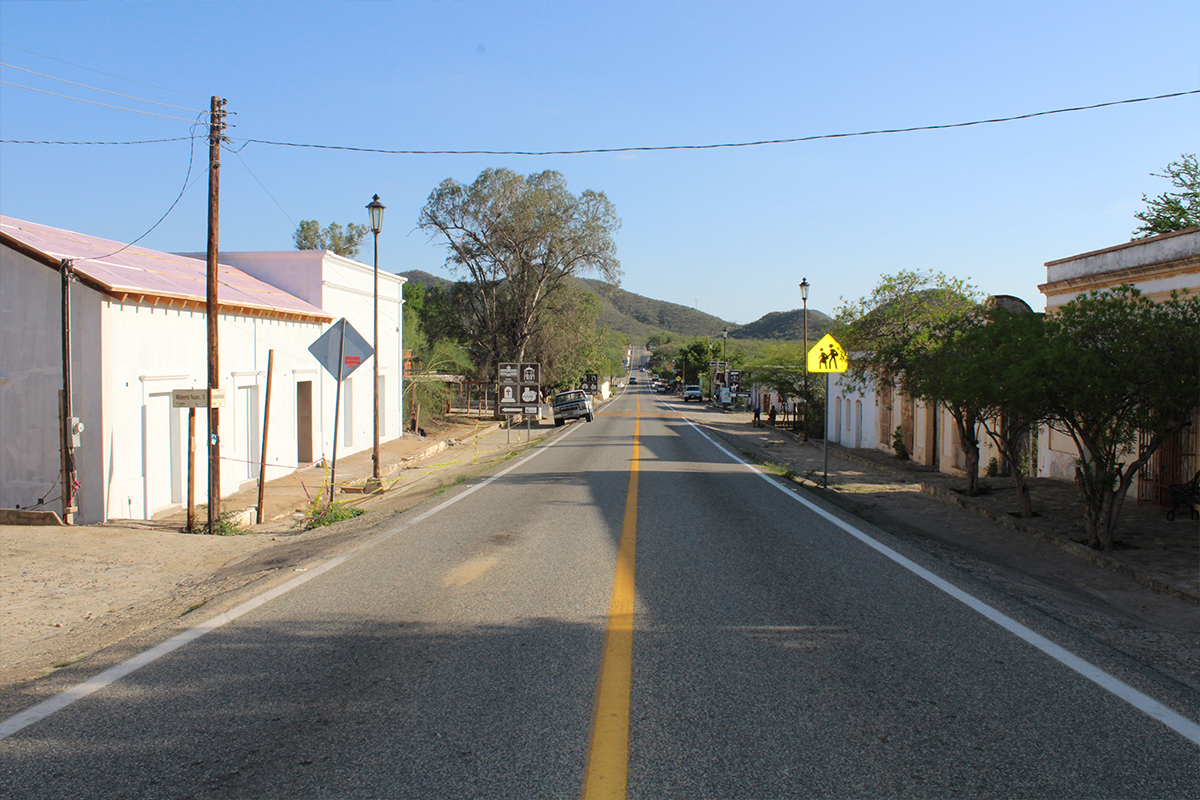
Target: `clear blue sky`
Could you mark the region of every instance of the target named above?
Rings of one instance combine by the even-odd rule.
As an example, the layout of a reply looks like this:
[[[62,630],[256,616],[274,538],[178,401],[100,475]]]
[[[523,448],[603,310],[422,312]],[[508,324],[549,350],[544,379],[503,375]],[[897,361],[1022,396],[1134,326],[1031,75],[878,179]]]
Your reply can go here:
[[[419,212],[434,186],[447,177],[469,183],[486,167],[561,171],[573,191],[603,190],[624,220],[617,239],[626,290],[703,310],[738,323],[801,306],[797,283],[806,276],[812,285],[808,307],[827,312],[870,291],[880,276],[904,269],[935,270],[966,278],[988,293],[1014,294],[1041,309],[1044,262],[1128,241],[1144,193],[1154,196],[1171,187],[1151,173],[1200,146],[1200,94],[974,127],[735,148],[557,156],[392,155],[246,144],[247,139],[399,150],[567,150],[732,143],[968,122],[1200,89],[1200,2],[1127,2],[17,2],[1,0],[0,13],[0,140],[117,142],[187,137],[213,94],[228,99],[233,143],[221,158],[221,248],[228,251],[287,249],[301,219],[366,223],[365,206],[377,192],[388,207],[379,246],[381,267],[444,274],[445,250],[415,227]],[[184,186],[193,144],[178,142],[117,146],[0,143],[0,214],[124,241],[141,236],[166,211]],[[143,245],[167,251],[203,251],[206,233],[205,145],[198,139],[188,192]],[[171,119],[64,99],[43,91],[178,118]]]

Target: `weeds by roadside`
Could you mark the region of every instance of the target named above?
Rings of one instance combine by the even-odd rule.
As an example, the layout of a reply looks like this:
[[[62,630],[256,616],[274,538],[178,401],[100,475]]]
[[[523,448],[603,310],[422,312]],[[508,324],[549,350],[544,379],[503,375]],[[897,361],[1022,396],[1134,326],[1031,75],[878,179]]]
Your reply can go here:
[[[217,518],[213,531],[209,530],[207,519],[207,507],[202,505],[197,507],[194,523],[190,528],[185,526],[184,529],[187,533],[204,534],[210,533],[221,536],[232,536],[250,532],[241,527],[238,520],[239,512],[233,511],[225,511]]]
[[[301,526],[306,530],[324,526],[359,516],[365,513],[363,509],[341,503],[330,502],[323,491],[312,498],[300,522]]]

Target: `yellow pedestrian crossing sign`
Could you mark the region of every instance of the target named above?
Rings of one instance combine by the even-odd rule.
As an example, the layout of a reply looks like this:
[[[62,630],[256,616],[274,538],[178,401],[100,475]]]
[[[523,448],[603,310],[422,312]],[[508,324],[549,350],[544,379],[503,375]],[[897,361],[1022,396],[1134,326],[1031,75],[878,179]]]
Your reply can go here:
[[[828,373],[834,372],[838,373],[847,371],[848,363],[846,352],[831,335],[827,334],[807,353],[807,366],[809,372]]]

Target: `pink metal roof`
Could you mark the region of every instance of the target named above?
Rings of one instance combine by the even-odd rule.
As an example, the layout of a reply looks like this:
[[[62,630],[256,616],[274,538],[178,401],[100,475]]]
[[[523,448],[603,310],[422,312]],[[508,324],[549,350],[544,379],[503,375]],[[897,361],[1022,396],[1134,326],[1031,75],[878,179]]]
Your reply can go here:
[[[121,243],[0,215],[0,233],[5,235],[56,261],[67,259],[74,261],[74,269],[91,284],[117,297],[132,295],[151,301],[156,299],[205,302],[206,296],[206,263],[196,259],[152,250],[135,245],[127,248]],[[330,316],[317,307],[230,266],[218,265],[218,299],[225,311],[230,307],[261,311],[272,314],[329,320]]]

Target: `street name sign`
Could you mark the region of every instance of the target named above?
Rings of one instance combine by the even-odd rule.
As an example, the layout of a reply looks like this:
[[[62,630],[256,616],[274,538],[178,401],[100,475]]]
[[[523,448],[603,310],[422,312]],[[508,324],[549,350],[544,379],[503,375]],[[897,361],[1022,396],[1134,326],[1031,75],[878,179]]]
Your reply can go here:
[[[209,389],[187,389],[185,390],[172,390],[172,407],[177,408],[200,408],[209,407],[208,397]],[[212,389],[212,407],[220,408],[225,406],[225,389]]]

